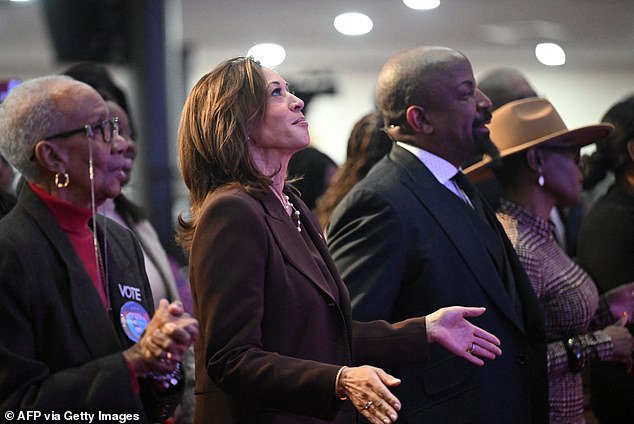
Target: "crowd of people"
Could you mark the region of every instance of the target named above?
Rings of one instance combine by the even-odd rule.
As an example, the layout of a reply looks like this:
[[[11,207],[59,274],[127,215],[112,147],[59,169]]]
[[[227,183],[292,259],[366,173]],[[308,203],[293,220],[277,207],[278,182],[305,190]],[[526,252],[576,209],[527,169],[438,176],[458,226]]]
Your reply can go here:
[[[135,133],[126,96],[102,65],[82,64],[53,75],[22,81],[0,103],[0,164],[4,180],[21,183],[0,186],[0,412],[26,410],[94,410],[131,415],[142,423],[417,423],[584,423],[589,407],[602,424],[629,422],[634,417],[633,340],[629,327],[634,313],[634,97],[627,98],[611,107],[600,122],[569,130],[550,100],[540,97],[518,69],[498,68],[476,79],[468,57],[448,47],[422,46],[398,52],[387,59],[376,80],[376,109],[360,118],[349,136],[346,161],[340,166],[311,146],[303,99],[297,98],[282,75],[249,57],[234,57],[219,64],[195,83],[183,107],[177,139],[179,171],[189,192],[191,211],[178,217],[177,239],[189,259],[187,276],[174,266],[141,208],[121,192],[131,177],[136,152]],[[593,176],[611,171],[615,183],[591,206],[583,205],[584,164],[592,164]],[[558,238],[558,217],[577,207],[585,214]],[[581,147],[596,144],[592,159],[582,158]]]

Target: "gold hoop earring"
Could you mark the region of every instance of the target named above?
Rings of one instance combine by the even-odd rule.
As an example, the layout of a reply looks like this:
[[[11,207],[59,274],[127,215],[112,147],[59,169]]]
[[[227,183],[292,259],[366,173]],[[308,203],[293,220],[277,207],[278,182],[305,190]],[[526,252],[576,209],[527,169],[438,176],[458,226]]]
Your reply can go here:
[[[59,173],[61,172],[55,173],[54,182],[56,186],[56,187],[60,189],[68,187],[70,181],[69,176],[69,174],[65,172]],[[64,178],[62,182],[60,176]]]

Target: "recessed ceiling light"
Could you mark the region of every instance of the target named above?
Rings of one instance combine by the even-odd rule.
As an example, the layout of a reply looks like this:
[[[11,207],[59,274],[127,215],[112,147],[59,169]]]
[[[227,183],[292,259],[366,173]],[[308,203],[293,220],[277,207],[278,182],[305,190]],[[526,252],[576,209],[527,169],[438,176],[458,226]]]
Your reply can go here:
[[[362,35],[371,31],[373,27],[373,22],[367,15],[360,13],[352,12],[350,13],[344,13],[337,16],[334,20],[334,27],[341,33],[347,35]]]
[[[285,60],[286,54],[285,49],[280,45],[272,43],[263,43],[252,46],[246,54],[253,57],[260,62],[261,65],[269,68],[274,67],[280,64]]]
[[[537,59],[543,64],[549,66],[559,66],[565,64],[566,56],[564,50],[558,45],[554,43],[538,43],[535,48],[535,54]]]
[[[404,4],[408,7],[412,9],[419,10],[429,10],[437,8],[440,4],[440,0],[402,0]]]

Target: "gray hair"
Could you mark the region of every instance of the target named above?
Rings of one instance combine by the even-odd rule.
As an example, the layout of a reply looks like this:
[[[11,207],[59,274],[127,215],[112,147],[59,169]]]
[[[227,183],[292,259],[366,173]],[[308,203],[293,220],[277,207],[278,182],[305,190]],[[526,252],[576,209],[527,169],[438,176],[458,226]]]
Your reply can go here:
[[[42,177],[40,168],[35,161],[31,160],[36,143],[49,135],[66,120],[65,111],[59,107],[57,99],[60,92],[59,88],[60,82],[74,80],[68,76],[52,75],[28,80],[14,88],[0,105],[0,152],[7,160],[13,166],[29,181],[39,181]]]

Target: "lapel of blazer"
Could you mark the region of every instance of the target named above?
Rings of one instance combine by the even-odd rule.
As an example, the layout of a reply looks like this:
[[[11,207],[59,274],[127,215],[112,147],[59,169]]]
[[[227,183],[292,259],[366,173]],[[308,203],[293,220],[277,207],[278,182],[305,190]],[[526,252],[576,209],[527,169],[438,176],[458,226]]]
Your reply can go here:
[[[54,247],[56,253],[60,258],[68,274],[71,297],[71,305],[76,321],[86,345],[93,357],[100,357],[117,351],[121,349],[120,343],[108,314],[92,281],[76,253],[72,244],[47,207],[41,200],[26,184],[21,193],[25,200],[24,205],[26,210],[34,219],[35,223]]]
[[[322,231],[318,221],[312,212],[308,208],[305,203],[292,193],[290,193],[291,199],[300,211],[301,216],[305,217],[302,223],[306,232],[317,248],[321,256],[338,288],[338,293],[340,301],[340,308],[346,313],[350,311],[349,293],[330,254],[330,252],[324,239]]]
[[[427,168],[415,157],[404,149],[395,144],[390,154],[390,158],[405,170],[406,177],[403,181],[419,200],[422,207],[428,210],[451,241],[459,254],[472,272],[476,281],[498,307],[520,330],[524,331],[524,325],[522,319],[517,313],[508,295],[505,290],[503,282],[498,278],[489,278],[493,275],[497,276],[498,272],[490,261],[482,259],[482,255],[487,249],[472,226],[468,225],[456,225],[471,219],[466,215],[469,211],[465,208],[456,207],[454,195],[440,184]]]
[[[131,231],[112,220],[98,214],[97,219],[97,228],[98,240],[104,260],[108,280],[107,284],[110,296],[112,320],[121,320],[121,306],[131,299],[121,292],[121,287],[128,285],[139,289],[140,300],[133,300],[146,310],[150,318],[153,316],[155,307],[147,276],[140,264],[143,260],[140,243],[137,251],[133,246],[134,235]],[[123,337],[125,345],[132,343],[129,338]],[[129,234],[130,239],[119,236],[122,232]],[[119,328],[121,322],[115,322],[115,327]],[[108,234],[104,241],[104,233]]]
[[[294,226],[288,225],[288,219],[279,201],[273,193],[268,193],[260,198],[266,213],[265,217],[273,236],[277,243],[282,253],[293,266],[305,276],[314,285],[329,298],[334,302],[334,297],[329,286],[324,280],[321,271],[313,260],[310,254],[306,253],[305,243],[301,235]],[[302,217],[302,231],[306,231],[306,216],[309,212],[300,206],[301,202],[295,196],[290,200],[300,208],[300,213]]]
[[[291,192],[289,196],[304,218],[302,221],[303,229],[314,243],[327,267],[337,287],[339,300],[338,307],[343,322],[346,330],[347,342],[347,346],[351,346],[352,330],[350,320],[346,317],[351,317],[351,306],[349,293],[346,286],[341,278],[324,239],[320,224],[313,213],[309,209],[304,202]],[[349,351],[349,358],[352,359],[352,353]],[[320,273],[320,281],[322,281]],[[333,300],[336,305],[337,303]]]

